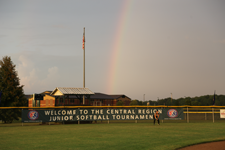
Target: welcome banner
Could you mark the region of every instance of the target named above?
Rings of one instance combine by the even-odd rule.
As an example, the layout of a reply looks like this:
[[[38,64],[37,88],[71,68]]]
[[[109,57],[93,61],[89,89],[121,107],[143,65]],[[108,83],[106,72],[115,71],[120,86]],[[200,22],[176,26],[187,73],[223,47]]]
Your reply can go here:
[[[72,121],[87,121],[108,120],[152,120],[155,112],[158,110],[158,111],[160,115],[159,119],[162,120],[164,119],[169,120],[182,120],[183,118],[183,110],[182,108],[170,109],[141,109],[134,108],[132,109],[66,109],[44,110],[23,110],[22,113],[22,122],[51,122]]]

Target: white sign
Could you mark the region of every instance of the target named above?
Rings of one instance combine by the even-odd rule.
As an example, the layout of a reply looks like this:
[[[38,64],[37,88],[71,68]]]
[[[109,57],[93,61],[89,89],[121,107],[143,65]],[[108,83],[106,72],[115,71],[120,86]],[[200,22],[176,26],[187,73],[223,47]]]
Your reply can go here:
[[[220,118],[225,118],[225,109],[220,109]]]

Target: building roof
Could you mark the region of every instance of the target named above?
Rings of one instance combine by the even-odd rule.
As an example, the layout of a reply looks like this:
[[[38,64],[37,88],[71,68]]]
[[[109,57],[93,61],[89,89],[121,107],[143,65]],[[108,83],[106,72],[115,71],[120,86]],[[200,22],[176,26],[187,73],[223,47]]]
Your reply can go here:
[[[130,98],[125,95],[121,95],[123,94],[119,95],[108,95],[110,96],[114,99],[117,99],[121,97],[123,98],[126,97],[130,99]]]
[[[31,98],[34,96],[31,94],[27,95],[25,95],[25,97],[28,101],[30,97]]]
[[[90,98],[87,99],[93,99],[91,100],[97,99],[101,100],[99,99],[108,100],[113,100],[114,98],[109,95],[101,93],[94,93],[94,95],[90,95]],[[75,95],[68,95],[68,98],[72,98],[77,99],[77,96]]]
[[[95,94],[90,96],[90,99],[112,99],[110,100],[115,99],[113,98],[109,95],[101,93],[95,93]]]
[[[59,95],[57,96],[64,95],[92,95],[95,93],[93,92],[87,88],[77,88],[61,87],[57,87],[57,89],[56,87],[54,91],[53,89],[53,92],[49,95],[56,95],[54,96]]]

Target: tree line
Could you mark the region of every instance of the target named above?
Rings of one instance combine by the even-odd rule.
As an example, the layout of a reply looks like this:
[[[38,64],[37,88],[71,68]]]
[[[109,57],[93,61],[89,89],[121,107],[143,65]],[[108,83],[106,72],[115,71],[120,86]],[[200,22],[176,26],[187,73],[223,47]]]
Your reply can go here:
[[[162,99],[158,99],[157,101],[151,100],[146,101],[132,100],[130,104],[131,105],[148,105],[155,106],[159,105],[172,106],[181,106],[185,105],[196,106],[212,106],[213,104],[214,95],[203,95],[205,96],[193,97],[187,97],[175,99],[171,99],[171,97],[166,98]],[[215,95],[215,101],[214,105],[217,106],[225,106],[225,95]]]

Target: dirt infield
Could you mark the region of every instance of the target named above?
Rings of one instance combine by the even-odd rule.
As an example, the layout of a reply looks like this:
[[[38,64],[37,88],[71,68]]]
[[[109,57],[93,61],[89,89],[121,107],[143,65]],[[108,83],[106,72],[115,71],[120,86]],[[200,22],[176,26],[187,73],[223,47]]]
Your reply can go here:
[[[199,144],[186,147],[179,149],[180,150],[225,150],[225,141],[217,141],[219,142],[214,142]]]

